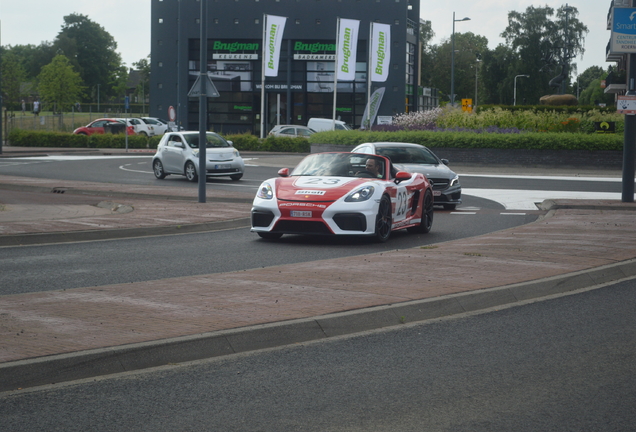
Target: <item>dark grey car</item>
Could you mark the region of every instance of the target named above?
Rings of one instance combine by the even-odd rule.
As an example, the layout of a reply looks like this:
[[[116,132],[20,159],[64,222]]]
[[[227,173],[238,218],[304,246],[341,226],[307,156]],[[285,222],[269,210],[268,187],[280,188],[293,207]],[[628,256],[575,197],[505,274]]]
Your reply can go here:
[[[375,154],[388,157],[396,169],[411,172],[423,173],[433,184],[434,201],[436,205],[441,205],[447,210],[454,210],[461,202],[461,187],[458,175],[447,166],[448,161],[437,157],[431,150],[424,146],[418,144],[395,142],[377,142],[373,143],[364,143],[357,146],[351,151],[356,153]]]

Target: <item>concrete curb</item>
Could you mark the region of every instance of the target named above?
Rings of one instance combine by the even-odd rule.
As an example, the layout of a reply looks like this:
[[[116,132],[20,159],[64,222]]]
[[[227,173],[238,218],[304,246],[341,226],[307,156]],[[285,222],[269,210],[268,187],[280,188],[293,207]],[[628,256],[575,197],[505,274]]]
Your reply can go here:
[[[324,339],[404,324],[457,315],[573,291],[636,276],[636,259],[548,278],[505,286],[432,298],[325,315],[316,317],[180,337],[11,362],[0,365],[0,388],[2,392],[49,384],[107,375],[178,363],[222,356]]]
[[[141,227],[101,230],[71,231],[62,232],[4,235],[0,236],[0,247],[35,245],[44,244],[118,239],[164,235],[186,234],[249,227],[250,225],[250,218],[234,219],[193,224]]]

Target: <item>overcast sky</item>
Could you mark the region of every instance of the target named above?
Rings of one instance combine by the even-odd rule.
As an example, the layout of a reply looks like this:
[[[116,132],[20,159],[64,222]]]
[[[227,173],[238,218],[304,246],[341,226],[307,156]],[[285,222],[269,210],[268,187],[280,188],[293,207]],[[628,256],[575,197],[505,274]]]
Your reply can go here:
[[[123,61],[128,66],[150,54],[150,0],[110,0],[106,1],[86,0],[0,0],[1,45],[21,45],[30,44],[39,45],[42,41],[53,41],[61,28],[64,16],[73,13],[83,14],[99,24],[115,38]],[[524,12],[528,6],[541,7],[547,5],[556,9],[567,2],[556,0],[455,0],[451,1],[421,0],[421,19],[431,20],[436,43],[451,36],[454,11],[457,19],[470,16],[470,21],[455,23],[455,32],[470,32],[487,37],[491,50],[504,41],[498,36],[507,26],[508,11]],[[566,3],[578,9],[580,19],[590,30],[585,41],[585,55],[574,60],[578,65],[579,73],[594,65],[606,68],[613,63],[605,63],[605,49],[611,34],[606,28],[610,0],[572,0]],[[238,0],[248,3],[254,0]]]

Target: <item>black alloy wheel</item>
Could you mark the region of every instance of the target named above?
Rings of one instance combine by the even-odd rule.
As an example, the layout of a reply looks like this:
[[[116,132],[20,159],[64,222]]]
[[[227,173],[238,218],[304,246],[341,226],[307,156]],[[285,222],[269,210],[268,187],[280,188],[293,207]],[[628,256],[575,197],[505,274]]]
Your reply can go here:
[[[433,196],[430,190],[427,190],[424,197],[423,202],[423,209],[422,214],[421,221],[419,225],[414,227],[408,228],[407,231],[414,233],[429,233],[432,227],[433,222],[434,210],[434,201]]]
[[[389,196],[383,195],[380,201],[378,212],[376,217],[375,232],[375,237],[376,241],[381,242],[386,242],[389,238],[391,233],[392,223],[392,213],[391,202]]]

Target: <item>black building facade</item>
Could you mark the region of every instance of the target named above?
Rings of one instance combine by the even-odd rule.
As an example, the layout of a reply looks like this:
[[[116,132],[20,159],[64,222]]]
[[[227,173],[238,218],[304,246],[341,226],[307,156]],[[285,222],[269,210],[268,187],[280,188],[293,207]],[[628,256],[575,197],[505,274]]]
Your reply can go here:
[[[357,49],[355,81],[337,81],[336,117],[355,127],[360,127],[367,100],[370,23],[374,22],[391,25],[391,48],[390,71],[386,82],[372,82],[371,93],[382,86],[386,90],[377,116],[388,116],[417,110],[419,74],[419,0],[207,0],[207,70],[221,97],[208,98],[208,129],[223,133],[249,132],[260,135],[263,14],[287,17],[282,44],[278,75],[265,80],[265,134],[276,124],[306,124],[310,117],[332,118],[337,18],[360,19]],[[169,106],[176,108],[178,124],[188,129],[199,129],[199,99],[187,97],[200,71],[200,18],[201,4],[199,0],[152,0],[151,24],[151,78],[150,115],[167,119]]]

